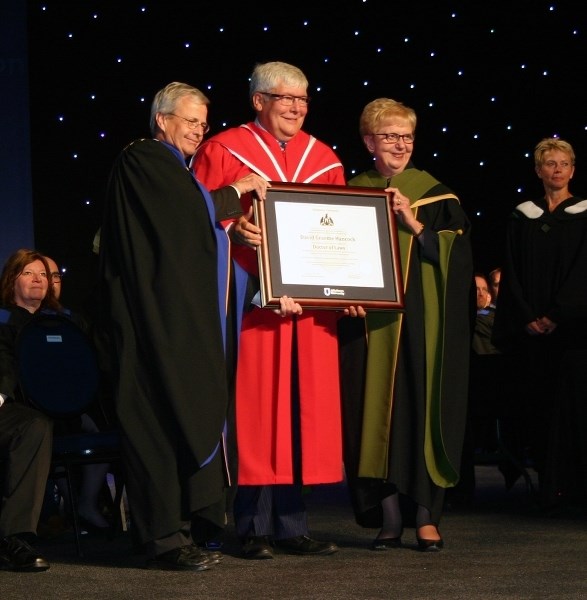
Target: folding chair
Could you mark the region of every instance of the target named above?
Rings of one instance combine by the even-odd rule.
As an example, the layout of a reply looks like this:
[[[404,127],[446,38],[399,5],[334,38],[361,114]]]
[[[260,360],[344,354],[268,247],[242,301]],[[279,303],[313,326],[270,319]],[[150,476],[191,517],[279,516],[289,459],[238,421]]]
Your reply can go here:
[[[24,395],[37,409],[55,419],[71,418],[83,414],[97,398],[100,382],[100,375],[96,354],[91,342],[83,330],[67,317],[54,314],[41,314],[32,320],[20,331],[16,344],[16,357],[19,382]],[[75,466],[96,463],[120,463],[120,437],[116,430],[103,432],[54,435],[52,462],[52,478],[66,477],[78,555],[82,556],[80,526],[72,470]],[[125,522],[122,501],[124,485],[120,478],[116,483],[114,502],[115,514],[120,516],[120,524],[124,527]]]

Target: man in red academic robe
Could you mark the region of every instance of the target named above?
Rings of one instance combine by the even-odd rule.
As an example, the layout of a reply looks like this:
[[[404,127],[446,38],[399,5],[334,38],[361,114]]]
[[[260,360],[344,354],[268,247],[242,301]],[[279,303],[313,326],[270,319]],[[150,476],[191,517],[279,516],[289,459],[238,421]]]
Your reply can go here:
[[[308,536],[305,507],[301,495],[301,484],[331,483],[343,480],[338,358],[336,323],[339,316],[336,312],[306,310],[300,315],[285,319],[270,310],[253,307],[243,319],[238,355],[236,389],[236,412],[238,459],[238,487],[234,508],[236,531],[243,543],[243,555],[248,558],[273,558],[272,544],[289,553],[319,555],[330,554],[338,550],[334,543],[316,541]],[[196,154],[194,168],[198,179],[213,191],[254,171],[269,181],[345,185],[343,166],[331,148],[301,130],[308,108],[307,79],[299,69],[285,63],[271,62],[256,66],[251,78],[250,97],[257,121],[229,129],[209,139]],[[253,278],[258,277],[257,256],[252,247],[232,245],[233,255]],[[249,193],[240,198],[246,213],[253,203]],[[249,241],[261,235],[248,232]]]

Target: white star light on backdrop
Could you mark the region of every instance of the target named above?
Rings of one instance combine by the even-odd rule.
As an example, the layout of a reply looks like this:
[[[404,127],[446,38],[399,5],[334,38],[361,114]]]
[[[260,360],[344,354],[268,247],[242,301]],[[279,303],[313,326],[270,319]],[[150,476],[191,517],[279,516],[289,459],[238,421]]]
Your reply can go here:
[[[454,189],[472,219],[478,261],[491,263],[497,255],[504,219],[514,203],[542,192],[532,165],[533,147],[543,137],[558,135],[571,141],[578,155],[578,166],[573,188],[578,195],[587,193],[582,163],[587,154],[587,122],[581,94],[585,86],[585,20],[569,2],[544,2],[540,0],[497,1],[483,4],[468,1],[399,3],[391,0],[299,1],[289,9],[263,0],[233,8],[217,0],[199,0],[195,2],[91,3],[29,2],[32,145],[36,238],[46,251],[72,263],[69,276],[74,279],[73,263],[82,264],[99,222],[104,187],[111,164],[124,145],[136,138],[148,136],[149,107],[154,93],[171,80],[180,80],[202,88],[211,99],[209,135],[252,118],[247,96],[250,72],[257,61],[284,60],[302,68],[310,81],[311,102],[305,129],[336,148],[349,177],[369,166],[370,158],[358,134],[358,119],[364,105],[375,97],[388,96],[415,108],[419,119],[413,161]]]

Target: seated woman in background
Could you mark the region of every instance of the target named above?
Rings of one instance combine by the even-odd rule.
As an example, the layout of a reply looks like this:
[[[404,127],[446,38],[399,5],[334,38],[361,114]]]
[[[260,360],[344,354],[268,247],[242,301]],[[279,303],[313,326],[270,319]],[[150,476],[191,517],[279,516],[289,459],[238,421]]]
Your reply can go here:
[[[82,319],[64,309],[58,299],[60,287],[55,288],[52,275],[54,261],[33,250],[27,249],[20,249],[10,256],[5,263],[0,280],[0,341],[2,349],[2,358],[3,384],[5,388],[0,391],[26,404],[19,387],[14,355],[18,333],[37,315],[47,312],[66,316],[84,330]],[[104,483],[109,464],[97,464],[84,466],[78,502],[78,512],[86,529],[110,531],[110,525],[98,508],[98,495]],[[79,419],[63,420],[55,422],[55,433],[66,432],[97,431],[96,425],[88,415],[84,414]],[[65,482],[59,482],[61,489]]]
[[[14,259],[15,276],[2,278],[2,290],[6,289],[7,309],[0,308],[0,451],[3,457],[0,494],[0,569],[19,571],[43,571],[49,568],[48,560],[28,544],[36,533],[43,502],[45,488],[51,461],[52,421],[39,411],[25,405],[19,396],[14,364],[14,346],[17,330],[31,318],[31,313],[40,309],[41,305],[57,307],[53,294],[48,295],[47,266],[39,253],[21,251]],[[19,304],[14,303],[15,297]]]

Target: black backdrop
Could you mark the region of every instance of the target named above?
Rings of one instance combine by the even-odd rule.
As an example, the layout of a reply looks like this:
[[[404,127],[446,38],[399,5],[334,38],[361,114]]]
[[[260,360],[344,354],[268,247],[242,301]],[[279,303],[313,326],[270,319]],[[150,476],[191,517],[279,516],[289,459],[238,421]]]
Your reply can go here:
[[[578,155],[578,167],[573,189],[578,196],[586,193],[583,157],[587,155],[587,118],[582,95],[585,88],[585,17],[579,17],[572,3],[537,0],[495,1],[490,3],[371,0],[272,2],[231,2],[200,0],[189,2],[28,2],[32,165],[35,243],[69,269],[64,291],[70,303],[78,302],[90,290],[95,265],[91,251],[92,239],[99,224],[104,187],[111,164],[121,148],[134,138],[148,136],[149,104],[155,92],[171,80],[184,81],[202,89],[211,98],[211,133],[249,120],[248,77],[256,61],[285,60],[302,68],[309,78],[312,101],[305,129],[335,147],[349,176],[368,167],[370,159],[358,135],[358,117],[365,103],[380,96],[392,97],[415,108],[419,119],[413,160],[455,190],[473,221],[476,268],[490,269],[501,261],[504,219],[514,204],[543,191],[533,171],[532,149],[541,138],[558,134],[572,143]]]

